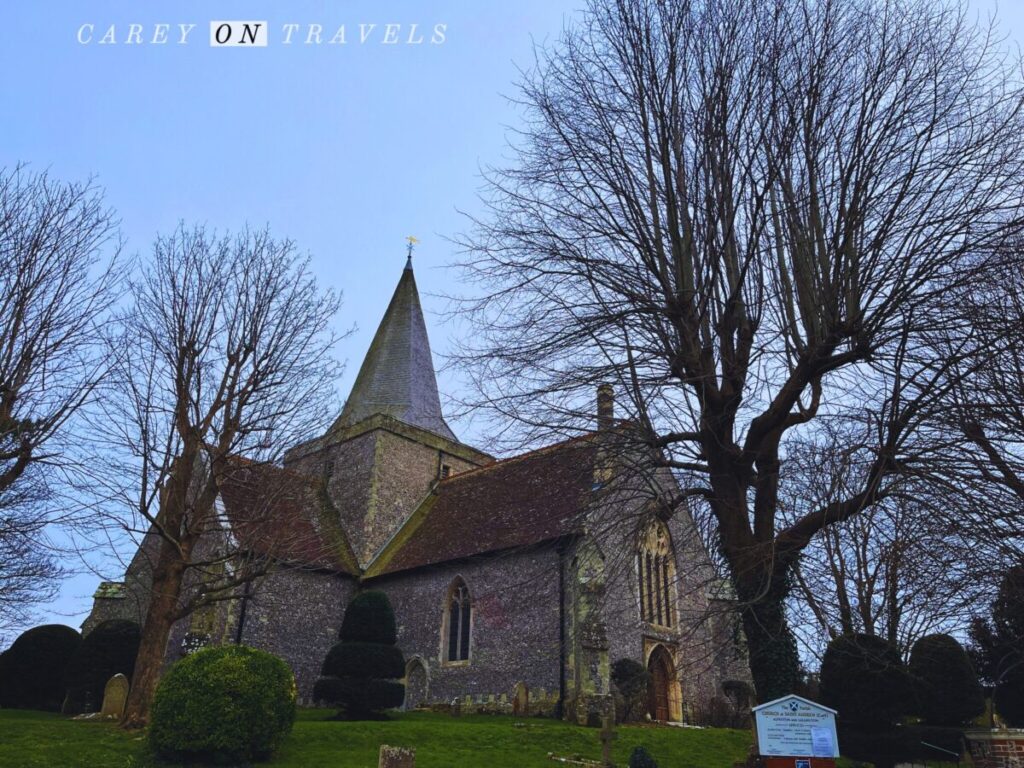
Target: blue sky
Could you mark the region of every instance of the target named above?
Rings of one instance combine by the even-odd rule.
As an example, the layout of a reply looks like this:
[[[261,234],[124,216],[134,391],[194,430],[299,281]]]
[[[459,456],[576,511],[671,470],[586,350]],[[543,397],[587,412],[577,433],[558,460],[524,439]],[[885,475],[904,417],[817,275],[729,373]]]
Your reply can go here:
[[[458,210],[475,211],[480,167],[501,161],[508,127],[517,124],[517,111],[505,98],[514,94],[517,64],[529,65],[533,41],[552,40],[582,0],[517,0],[513,3],[476,0],[326,0],[282,3],[257,0],[153,1],[39,0],[5,4],[0,12],[0,167],[23,161],[67,180],[96,176],[121,219],[129,251],[146,251],[157,232],[168,231],[181,219],[229,229],[264,223],[310,252],[318,279],[345,291],[337,329],[359,328],[338,351],[350,363],[338,391],[346,394],[404,264],[404,236],[414,234],[422,240],[416,255],[417,277],[428,313],[444,307],[429,294],[451,291],[453,275],[443,267],[456,256],[446,238],[466,227]],[[214,49],[207,45],[210,19],[267,20],[271,45],[260,50]],[[59,600],[45,611],[46,618],[78,626],[97,579],[85,574],[66,583]],[[1015,41],[1024,41],[1024,1],[999,6],[1004,31]],[[170,23],[168,45],[124,45],[131,24],[142,24],[142,39],[151,39],[158,23]],[[405,42],[414,23],[427,40],[421,45],[381,45],[388,23],[400,24],[396,37]],[[427,318],[436,357],[446,349],[452,333],[437,316]],[[324,45],[304,45],[309,24],[322,24]],[[176,44],[178,24],[196,24],[184,46]],[[347,45],[325,44],[341,24],[346,26]],[[297,23],[291,47],[280,44],[284,24]],[[92,43],[81,46],[76,37],[83,24],[92,24]],[[445,24],[445,43],[428,44],[435,24]],[[366,44],[358,44],[359,24],[375,25]],[[117,45],[97,44],[112,24]],[[996,5],[979,0],[972,6],[986,13]],[[440,389],[451,391],[457,384],[443,375]]]

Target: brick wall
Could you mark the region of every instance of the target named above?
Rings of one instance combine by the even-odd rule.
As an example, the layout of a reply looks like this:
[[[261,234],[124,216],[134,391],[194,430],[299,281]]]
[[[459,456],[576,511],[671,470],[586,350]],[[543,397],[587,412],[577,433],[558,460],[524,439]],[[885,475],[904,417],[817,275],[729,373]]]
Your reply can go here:
[[[969,730],[964,733],[974,765],[978,768],[1024,768],[1024,729],[999,729],[995,730]]]

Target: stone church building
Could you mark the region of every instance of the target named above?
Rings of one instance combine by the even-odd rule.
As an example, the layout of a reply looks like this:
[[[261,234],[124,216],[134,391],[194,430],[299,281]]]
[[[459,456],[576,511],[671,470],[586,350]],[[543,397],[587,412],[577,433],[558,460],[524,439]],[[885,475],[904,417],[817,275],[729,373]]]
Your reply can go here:
[[[501,461],[459,440],[443,418],[425,323],[411,263],[407,263],[340,416],[322,437],[290,448],[281,467],[252,467],[249,482],[225,484],[219,500],[230,520],[243,521],[257,505],[272,506],[274,540],[289,542],[276,552],[268,539],[254,543],[278,563],[267,576],[239,591],[237,598],[197,612],[177,624],[167,647],[168,662],[203,644],[239,642],[282,656],[294,671],[301,703],[312,703],[312,691],[328,649],[335,642],[346,604],[359,589],[381,589],[390,597],[398,623],[398,644],[406,658],[406,706],[447,705],[458,699],[463,710],[527,712],[593,722],[610,702],[612,664],[632,658],[651,672],[648,715],[662,721],[701,720],[748,676],[740,630],[688,511],[661,512],[676,486],[669,473],[637,482],[610,437],[626,427],[614,420],[611,388],[597,392],[595,432]],[[121,581],[102,583],[83,632],[113,616],[141,622],[148,599],[148,556],[157,542],[147,535]]]

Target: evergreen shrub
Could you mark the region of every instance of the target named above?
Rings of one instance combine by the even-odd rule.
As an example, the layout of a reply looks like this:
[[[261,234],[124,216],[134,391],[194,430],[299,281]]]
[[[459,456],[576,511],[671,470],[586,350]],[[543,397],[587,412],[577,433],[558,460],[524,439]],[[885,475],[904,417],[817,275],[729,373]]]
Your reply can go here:
[[[344,716],[349,719],[364,719],[381,717],[385,710],[400,707],[404,700],[405,686],[397,680],[405,675],[405,659],[396,645],[396,627],[394,613],[385,594],[380,591],[365,591],[356,596],[347,608],[339,635],[339,641],[329,651],[322,667],[321,677],[314,686],[314,698],[318,701],[339,707],[339,717]]]
[[[65,677],[67,696],[63,710],[65,714],[78,714],[85,711],[93,712],[100,710],[105,687],[110,678],[119,673],[131,680],[133,674],[141,636],[139,625],[131,621],[115,619],[102,622],[85,636],[69,663]]]
[[[296,688],[292,672],[283,660],[266,652],[244,646],[207,647],[178,661],[166,672],[157,689],[150,717],[149,743],[160,758],[180,762],[199,761],[228,764],[268,759],[290,733],[296,714]]]
[[[73,629],[64,625],[42,625],[28,630],[19,636],[4,655],[0,671],[0,707],[33,709],[58,712],[65,698],[64,678],[67,668],[81,641],[81,635]]]
[[[909,667],[916,700],[916,710],[929,726],[957,726],[969,721],[985,710],[984,692],[965,650],[954,638],[944,634],[936,634],[923,637],[913,645]]]
[[[909,674],[896,647],[882,638],[865,634],[850,634],[838,637],[830,642],[823,659],[821,669],[821,694],[823,703],[837,710],[842,721],[864,726],[881,727],[894,725],[913,708],[913,697]]]

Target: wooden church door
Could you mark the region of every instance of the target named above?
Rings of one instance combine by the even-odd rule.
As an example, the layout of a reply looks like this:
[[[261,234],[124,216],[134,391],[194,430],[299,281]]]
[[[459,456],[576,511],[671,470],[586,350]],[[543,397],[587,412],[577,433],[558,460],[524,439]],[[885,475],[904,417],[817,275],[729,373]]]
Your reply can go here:
[[[648,670],[651,676],[648,693],[648,707],[651,717],[655,720],[665,722],[670,719],[669,698],[669,688],[672,676],[671,670],[672,666],[667,651],[659,645],[652,653],[648,665]]]

